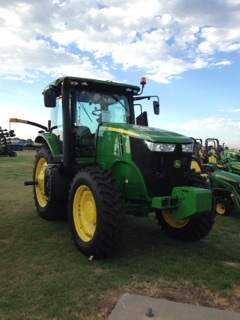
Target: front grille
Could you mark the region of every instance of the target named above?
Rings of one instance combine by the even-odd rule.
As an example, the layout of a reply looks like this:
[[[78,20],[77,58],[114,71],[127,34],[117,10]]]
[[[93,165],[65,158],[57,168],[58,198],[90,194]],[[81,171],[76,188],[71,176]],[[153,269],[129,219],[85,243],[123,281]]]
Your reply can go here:
[[[142,139],[130,138],[131,153],[132,159],[140,169],[143,175],[148,192],[149,196],[153,197],[156,196],[164,196],[171,195],[172,189],[175,186],[182,186],[187,185],[187,180],[190,169],[191,157],[192,157],[191,153],[183,153],[181,149],[181,144],[177,144],[174,152],[154,152],[150,151]],[[180,160],[182,166],[178,167],[175,167],[174,164],[176,160]]]

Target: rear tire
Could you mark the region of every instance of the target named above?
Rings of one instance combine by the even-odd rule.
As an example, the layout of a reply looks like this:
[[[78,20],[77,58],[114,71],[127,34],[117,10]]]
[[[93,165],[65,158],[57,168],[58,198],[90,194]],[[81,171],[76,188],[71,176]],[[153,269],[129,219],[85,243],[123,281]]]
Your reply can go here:
[[[48,164],[52,162],[52,155],[49,149],[46,145],[43,145],[36,154],[34,163],[33,176],[33,180],[39,183],[33,187],[34,199],[36,207],[40,217],[46,220],[57,220],[61,219],[65,217],[67,212],[67,205],[64,205],[64,203],[61,203],[50,200],[46,193],[46,184],[48,183],[46,180],[45,172]]]
[[[88,167],[78,172],[73,180],[69,196],[69,222],[73,238],[77,247],[84,255],[91,256],[95,258],[107,258],[115,253],[121,242],[123,227],[124,212],[123,209],[123,198],[113,178],[109,172],[98,167]]]
[[[156,217],[163,230],[169,235],[174,238],[187,241],[198,241],[204,238],[211,230],[214,223],[214,215],[212,211],[206,214],[194,215],[184,219],[178,219],[174,218],[170,211],[160,211],[156,212]],[[197,187],[209,189],[209,186],[205,178],[204,178],[198,173],[192,171],[189,178],[189,185]]]

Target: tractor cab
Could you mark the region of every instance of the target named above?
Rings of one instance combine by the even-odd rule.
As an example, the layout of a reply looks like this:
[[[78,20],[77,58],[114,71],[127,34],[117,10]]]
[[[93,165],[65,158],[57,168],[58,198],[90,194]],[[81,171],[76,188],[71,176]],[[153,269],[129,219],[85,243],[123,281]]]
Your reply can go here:
[[[146,79],[141,78],[142,90],[137,86],[128,85],[114,82],[70,77],[62,77],[51,83],[43,90],[45,107],[51,108],[50,125],[49,129],[59,140],[62,150],[65,166],[72,164],[75,158],[96,157],[96,148],[99,132],[99,128],[104,124],[118,124],[126,125],[133,124],[147,126],[148,124],[147,112],[142,110],[142,105],[136,102],[145,99],[158,98],[153,103],[153,109],[155,114],[159,114],[159,98],[156,96],[140,96],[146,83]],[[37,142],[41,142],[41,137],[37,137]],[[135,116],[135,113],[139,113],[139,108],[141,113]],[[78,161],[87,161],[83,159]]]

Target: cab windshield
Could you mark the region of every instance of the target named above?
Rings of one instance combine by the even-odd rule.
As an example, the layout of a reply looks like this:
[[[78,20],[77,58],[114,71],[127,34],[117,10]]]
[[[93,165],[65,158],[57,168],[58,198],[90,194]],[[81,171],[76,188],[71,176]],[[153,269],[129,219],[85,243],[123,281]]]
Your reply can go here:
[[[129,104],[126,96],[118,94],[107,94],[99,92],[95,92],[77,91],[76,103],[75,122],[75,127],[86,126],[90,129],[91,133],[95,133],[99,124],[104,122],[119,123],[130,123],[130,117]]]

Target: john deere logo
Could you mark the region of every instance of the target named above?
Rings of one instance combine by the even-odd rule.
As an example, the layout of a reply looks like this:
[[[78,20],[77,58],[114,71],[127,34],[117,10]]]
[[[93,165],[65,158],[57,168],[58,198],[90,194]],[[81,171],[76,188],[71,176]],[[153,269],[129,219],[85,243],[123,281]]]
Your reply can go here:
[[[181,166],[181,161],[179,160],[175,160],[174,163],[174,167],[176,168],[180,168]]]

